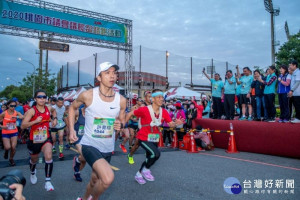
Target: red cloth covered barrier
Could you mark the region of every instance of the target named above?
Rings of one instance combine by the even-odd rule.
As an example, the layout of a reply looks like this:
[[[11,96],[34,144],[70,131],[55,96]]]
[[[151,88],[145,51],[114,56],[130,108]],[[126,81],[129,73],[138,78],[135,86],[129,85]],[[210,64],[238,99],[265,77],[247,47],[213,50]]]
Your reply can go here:
[[[278,123],[247,121],[241,121],[235,120],[231,121],[227,120],[205,119],[199,119],[193,121],[193,128],[200,124],[204,129],[208,128],[212,130],[230,130],[230,123],[232,123],[238,151],[258,153],[271,155],[291,157],[300,158],[300,124],[282,123]],[[216,133],[212,132],[212,137],[215,147],[227,149],[229,137],[229,133]]]

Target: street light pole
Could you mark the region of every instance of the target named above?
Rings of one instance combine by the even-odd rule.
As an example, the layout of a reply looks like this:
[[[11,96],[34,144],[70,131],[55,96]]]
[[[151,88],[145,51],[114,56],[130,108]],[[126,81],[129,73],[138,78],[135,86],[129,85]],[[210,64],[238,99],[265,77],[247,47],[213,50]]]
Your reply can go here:
[[[33,88],[32,97],[34,97],[35,83],[35,76],[36,68],[34,64],[28,61],[21,58],[18,58],[19,61],[23,61],[32,65],[34,69],[33,76]]]
[[[169,53],[170,52],[166,51],[166,88],[167,90],[169,85],[168,78],[168,61]]]

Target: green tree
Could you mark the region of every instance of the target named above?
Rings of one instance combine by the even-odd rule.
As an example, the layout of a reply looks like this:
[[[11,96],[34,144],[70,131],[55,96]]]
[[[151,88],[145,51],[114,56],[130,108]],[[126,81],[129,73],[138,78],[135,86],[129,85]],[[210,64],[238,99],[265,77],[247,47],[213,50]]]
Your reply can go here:
[[[56,83],[56,79],[54,75],[48,72],[46,72],[43,68],[41,75],[39,75],[39,69],[37,69],[35,75],[31,74],[28,74],[23,80],[24,85],[23,86],[29,90],[27,91],[31,94],[27,94],[31,97],[32,96],[33,82],[35,82],[35,91],[39,89],[41,89],[45,90],[48,96],[51,96],[55,94]]]
[[[35,81],[35,90],[41,89],[45,90],[48,96],[54,95],[55,94],[56,84],[56,79],[54,75],[55,74],[51,74],[43,69],[41,75],[39,75],[39,73],[38,69],[37,69],[35,74],[29,73],[27,75],[23,80],[22,84],[18,87],[13,85],[8,86],[1,92],[0,93],[0,97],[5,97],[10,98],[17,97],[20,101],[24,101],[29,99],[32,98],[33,90],[33,84]]]
[[[300,62],[300,30],[298,33],[292,36],[291,37],[289,40],[280,47],[278,52],[276,55],[277,60],[276,62],[277,66],[279,66],[283,64],[288,65],[290,60],[298,60],[296,61]]]

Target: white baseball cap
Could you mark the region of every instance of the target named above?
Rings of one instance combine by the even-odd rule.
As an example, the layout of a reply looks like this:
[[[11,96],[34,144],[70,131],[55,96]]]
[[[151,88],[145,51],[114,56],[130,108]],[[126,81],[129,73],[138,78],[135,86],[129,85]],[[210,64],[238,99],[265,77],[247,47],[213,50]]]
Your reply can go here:
[[[101,72],[108,70],[110,67],[114,67],[116,71],[119,70],[119,66],[110,62],[104,62],[100,64],[99,64],[97,68],[97,72],[98,76]]]

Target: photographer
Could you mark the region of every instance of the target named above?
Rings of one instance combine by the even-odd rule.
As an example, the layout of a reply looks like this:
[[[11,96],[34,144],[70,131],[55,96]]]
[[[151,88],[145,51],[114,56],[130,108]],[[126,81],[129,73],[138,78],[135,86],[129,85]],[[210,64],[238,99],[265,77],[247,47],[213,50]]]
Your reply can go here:
[[[15,194],[13,198],[11,199],[14,200],[26,200],[26,198],[22,195],[23,189],[23,185],[21,184],[15,184],[17,183],[10,185],[9,188],[13,190],[15,190]],[[4,200],[2,196],[0,196],[0,200]]]
[[[26,183],[26,180],[20,170],[12,170],[0,179],[0,200],[25,200],[25,197],[22,195],[23,189]]]

